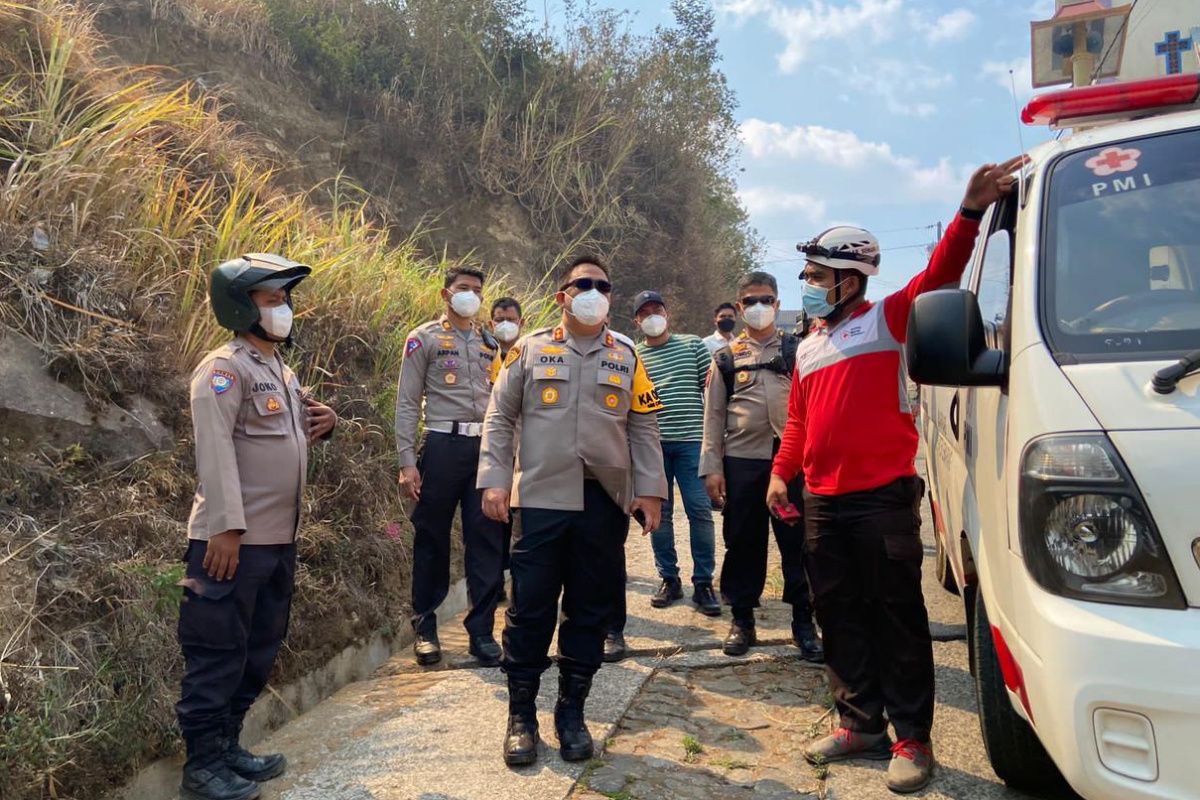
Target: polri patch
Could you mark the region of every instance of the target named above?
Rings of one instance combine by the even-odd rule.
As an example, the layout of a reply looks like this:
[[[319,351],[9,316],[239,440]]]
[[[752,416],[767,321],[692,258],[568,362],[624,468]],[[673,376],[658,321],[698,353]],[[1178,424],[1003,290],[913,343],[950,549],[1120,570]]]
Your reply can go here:
[[[214,369],[210,377],[210,384],[215,394],[221,394],[225,392],[236,383],[236,377],[232,373],[222,370]]]
[[[405,352],[406,356],[410,355],[422,346],[420,339],[416,337],[412,337],[407,340],[405,347]]]

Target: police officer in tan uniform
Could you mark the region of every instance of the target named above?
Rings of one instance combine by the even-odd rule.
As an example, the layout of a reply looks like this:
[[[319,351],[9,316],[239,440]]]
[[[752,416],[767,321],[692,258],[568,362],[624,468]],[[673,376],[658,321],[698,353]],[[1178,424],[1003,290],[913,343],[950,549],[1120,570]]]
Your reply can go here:
[[[178,634],[186,666],[177,716],[188,749],[180,794],[187,800],[248,800],[259,797],[258,783],[281,775],[287,765],[283,755],[255,756],[238,745],[244,716],[266,683],[287,627],[295,574],[296,544],[310,441],[330,437],[337,418],[333,410],[311,398],[279,355],[278,345],[291,342],[293,288],[310,273],[310,268],[276,255],[251,254],[216,267],[210,281],[210,304],[219,323],[237,336],[206,356],[192,374],[191,395],[198,483],[188,528],[189,540]]]
[[[767,272],[751,272],[740,281],[738,307],[746,326],[740,335],[716,350],[705,396],[705,413],[700,470],[713,503],[724,505],[723,537],[726,549],[720,579],[721,596],[732,606],[732,625],[722,648],[727,655],[743,655],[756,641],[754,610],[759,604],[767,573],[768,524],[773,528],[782,559],[784,583],[783,602],[793,605],[792,636],[804,660],[823,661],[823,651],[813,623],[810,593],[805,571],[803,527],[799,521],[790,523],[773,515],[763,501],[774,455],[786,423],[791,379],[798,337],[781,331],[774,325],[779,303],[776,279]],[[802,508],[802,481],[797,480],[791,490],[796,508]]]
[[[510,506],[519,510],[521,523],[513,538],[511,558],[512,603],[506,615],[503,665],[508,681],[510,713],[503,755],[509,765],[531,764],[536,758],[538,724],[535,702],[562,600],[558,642],[559,694],[554,716],[562,757],[569,762],[591,758],[594,744],[584,722],[584,703],[601,660],[606,623],[615,608],[616,593],[623,591],[624,542],[633,512],[646,534],[658,526],[667,489],[656,418],[660,402],[631,341],[607,328],[608,298],[612,288],[606,268],[595,257],[575,260],[563,273],[556,301],[564,311],[559,325],[527,335],[509,352],[497,381],[486,418],[478,481],[487,515],[498,522],[508,519]]]
[[[498,347],[495,339],[474,321],[482,303],[483,272],[467,267],[454,267],[447,272],[442,293],[447,309],[441,317],[410,332],[399,378],[395,418],[401,487],[416,504],[410,516],[414,526],[412,596],[416,663],[426,665],[440,662],[441,652],[435,611],[449,593],[450,533],[455,511],[461,506],[465,569],[470,607],[465,619],[470,652],[482,666],[497,666],[501,651],[493,636],[494,615],[502,584],[503,525],[484,516],[476,478],[483,421],[491,390],[491,378]],[[416,448],[417,428],[424,400],[425,439],[419,456]]]

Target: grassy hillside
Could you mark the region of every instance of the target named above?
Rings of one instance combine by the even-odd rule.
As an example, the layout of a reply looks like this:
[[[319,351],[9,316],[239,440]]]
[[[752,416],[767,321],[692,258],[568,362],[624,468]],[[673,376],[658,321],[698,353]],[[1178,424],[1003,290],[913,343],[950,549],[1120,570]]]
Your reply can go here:
[[[0,797],[94,797],[146,759],[175,748],[171,704],[180,672],[173,631],[186,515],[193,489],[185,377],[199,355],[227,336],[213,325],[203,297],[206,272],[223,258],[247,250],[278,250],[314,266],[314,276],[299,294],[298,349],[289,356],[305,381],[347,419],[341,435],[314,457],[293,629],[276,678],[287,681],[376,630],[385,630],[406,618],[410,534],[393,486],[390,405],[405,330],[434,314],[443,262],[419,258],[410,244],[370,219],[362,193],[344,182],[318,187],[320,202],[274,188],[271,169],[192,86],[166,90],[154,77],[106,67],[91,17],[71,5],[2,3],[0,12],[0,242],[0,319],[40,344],[55,373],[96,400],[123,402],[138,393],[159,402],[179,437],[177,450],[121,465],[106,463],[79,447],[8,453],[0,465],[0,633]]]
[[[580,244],[607,255],[619,271],[618,291],[625,300],[650,285],[664,290],[686,325],[706,331],[711,307],[728,296],[733,278],[750,266],[755,245],[730,181],[736,146],[732,96],[719,69],[711,10],[705,0],[675,0],[675,23],[645,35],[630,34],[627,17],[591,7],[568,5],[560,28],[549,32],[527,14],[525,0],[168,0],[117,0],[106,6],[100,24],[118,40],[117,51],[132,64],[168,64],[186,75],[196,75],[228,102],[228,110],[288,159],[303,180],[342,169],[369,190],[405,228],[427,227],[418,243],[433,252],[472,253],[509,271],[535,280]]]
[[[747,261],[752,247],[725,174],[731,155],[729,97],[715,68],[710,23],[699,5],[679,3],[680,26],[637,40],[606,14],[577,20],[566,43],[528,29],[516,5],[481,0],[393,3],[299,0],[185,0],[111,6],[103,29],[86,6],[55,0],[0,0],[0,322],[37,342],[54,374],[98,403],[127,404],[139,394],[156,402],[177,440],[176,449],[117,465],[82,447],[6,449],[0,461],[0,797],[96,798],[148,760],[178,747],[172,709],[180,666],[174,635],[186,517],[194,488],[185,379],[198,356],[222,340],[203,299],[211,266],[242,251],[275,250],[315,267],[298,296],[297,348],[288,355],[304,382],[343,415],[343,430],[312,459],[293,624],[274,680],[289,681],[359,639],[406,624],[411,534],[395,489],[390,407],[405,331],[436,313],[440,274],[449,264],[518,234],[523,270],[489,281],[487,293],[516,292],[537,316],[548,313],[542,274],[578,245],[596,246],[614,258],[629,293],[651,283],[702,308]],[[230,77],[255,80],[224,91],[202,76],[129,66],[129,46],[109,47],[112,14],[129,14],[160,35],[241,65]],[[327,133],[334,102],[356,138],[343,164],[301,160],[307,128],[263,130],[246,95],[268,96],[274,84],[280,95],[307,86],[305,118]]]

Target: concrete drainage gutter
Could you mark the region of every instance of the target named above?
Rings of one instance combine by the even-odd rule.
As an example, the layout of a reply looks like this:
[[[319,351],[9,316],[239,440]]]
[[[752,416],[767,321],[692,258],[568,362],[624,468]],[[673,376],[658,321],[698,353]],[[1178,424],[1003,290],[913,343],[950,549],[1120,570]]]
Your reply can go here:
[[[320,668],[283,687],[268,686],[247,715],[242,739],[244,746],[251,747],[271,732],[299,716],[347,685],[367,678],[393,655],[410,645],[413,639],[412,631],[405,625],[400,635],[394,638],[377,635],[366,642],[348,647]],[[177,797],[183,754],[178,754],[154,762],[141,770],[129,783],[109,796],[110,800],[160,800]],[[451,586],[446,600],[438,610],[439,621],[444,622],[465,611],[468,603],[465,579],[461,579]]]

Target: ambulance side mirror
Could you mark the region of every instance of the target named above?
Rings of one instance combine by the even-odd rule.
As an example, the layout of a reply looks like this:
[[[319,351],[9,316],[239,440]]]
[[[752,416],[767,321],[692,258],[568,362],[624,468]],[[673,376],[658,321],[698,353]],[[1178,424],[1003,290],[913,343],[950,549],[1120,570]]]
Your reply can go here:
[[[908,322],[906,351],[907,365],[910,376],[917,384],[939,386],[1001,386],[1005,381],[1006,361],[1003,351],[988,348],[978,300],[972,292],[959,289],[943,289],[919,296],[913,304]]]

